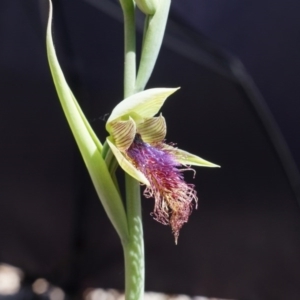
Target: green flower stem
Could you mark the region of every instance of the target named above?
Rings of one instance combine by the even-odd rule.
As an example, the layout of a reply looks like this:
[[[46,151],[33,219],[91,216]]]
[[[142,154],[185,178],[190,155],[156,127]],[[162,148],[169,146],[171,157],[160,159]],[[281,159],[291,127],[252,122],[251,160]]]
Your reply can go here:
[[[135,92],[143,91],[151,75],[153,70],[161,47],[170,8],[171,0],[164,0],[162,1],[158,1],[158,6],[153,16],[147,16],[145,20],[145,30],[146,32],[143,39],[143,44],[140,63],[135,86]]]
[[[126,175],[126,201],[127,217],[129,232],[129,241],[123,244],[124,249],[125,269],[125,300],[140,300],[144,298],[144,279],[145,275],[144,260],[144,249],[143,232],[141,212],[140,185],[134,178],[127,174]]]
[[[129,234],[129,241],[123,244],[125,267],[125,300],[139,300],[143,299],[144,291],[144,249],[143,232],[141,212],[141,208],[140,185],[136,180],[126,173],[125,175],[126,187],[126,205],[127,219]],[[123,10],[124,20],[124,48],[125,58],[124,81],[124,98],[125,98],[133,94],[135,89],[136,71],[136,56],[135,21],[135,3],[131,0],[121,0],[120,2]]]
[[[123,10],[124,22],[124,50],[125,54],[124,83],[124,98],[128,97],[134,93],[136,76],[136,45],[135,22],[135,3],[131,0],[120,0],[121,5]]]
[[[48,21],[46,42],[48,61],[55,86],[64,112],[88,170],[97,193],[109,218],[119,235],[122,242],[125,243],[128,239],[129,234],[128,229],[127,220],[124,207],[119,193],[110,175],[109,171],[101,153],[103,147],[101,143],[97,138],[88,123],[68,85],[59,64],[53,44],[51,29],[52,23],[52,2],[49,0],[49,17]]]

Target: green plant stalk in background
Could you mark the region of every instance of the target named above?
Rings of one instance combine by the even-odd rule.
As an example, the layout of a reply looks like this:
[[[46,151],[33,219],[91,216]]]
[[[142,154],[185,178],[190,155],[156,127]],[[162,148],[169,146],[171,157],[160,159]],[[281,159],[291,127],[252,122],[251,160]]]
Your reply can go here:
[[[128,224],[129,238],[126,242],[122,244],[124,253],[125,271],[125,299],[134,300],[143,299],[144,290],[145,272],[144,243],[141,210],[140,184],[136,180],[126,173],[125,174],[126,206],[127,220]],[[124,98],[130,96],[134,93],[136,76],[136,47],[135,24],[135,3],[131,0],[121,0],[120,3],[123,11],[124,21]]]

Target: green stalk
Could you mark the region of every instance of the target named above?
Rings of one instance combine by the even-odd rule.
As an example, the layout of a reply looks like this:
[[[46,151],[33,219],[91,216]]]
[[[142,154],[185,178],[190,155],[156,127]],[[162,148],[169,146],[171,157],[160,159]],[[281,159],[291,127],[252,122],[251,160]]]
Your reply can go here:
[[[135,23],[135,5],[133,0],[120,0],[121,5],[124,17],[124,57],[125,61],[124,76],[124,99],[139,91],[143,90],[150,77],[155,64],[161,46],[169,11],[170,4],[170,0],[163,1],[153,16],[146,16],[141,58],[137,79],[136,76],[136,46]],[[126,192],[126,210],[129,238],[122,241],[125,265],[125,300],[142,300],[144,296],[144,283],[145,279],[143,230],[142,223],[140,185],[136,180],[125,172]],[[111,150],[106,151],[106,142],[104,148],[106,162],[110,161],[109,166],[111,163]],[[116,170],[111,169],[111,175]]]
[[[126,173],[125,172],[126,190],[126,210],[129,235],[129,239],[122,243],[123,247],[125,264],[125,300],[141,300],[144,296],[144,279],[145,275],[144,262],[144,249],[143,232],[141,212],[141,208],[140,185],[136,180]],[[123,10],[124,20],[124,56],[125,60],[124,79],[124,99],[134,93],[136,76],[136,49],[135,26],[135,6],[132,0],[121,0],[120,2]]]
[[[135,23],[135,6],[132,0],[120,0],[121,5],[123,10],[124,22],[124,56],[125,60],[124,77],[124,98],[128,97],[134,93],[135,84],[136,76],[136,46]]]
[[[145,27],[143,40],[143,44],[140,63],[135,86],[135,92],[143,91],[151,75],[155,65],[162,43],[167,21],[171,2],[171,0],[158,0],[158,6],[154,14],[155,15],[148,15],[145,20]]]
[[[126,174],[126,201],[127,217],[129,232],[129,242],[123,243],[125,263],[125,300],[140,300],[144,298],[144,279],[145,275],[144,260],[144,249],[143,232],[141,212],[140,186],[138,182],[128,174]]]

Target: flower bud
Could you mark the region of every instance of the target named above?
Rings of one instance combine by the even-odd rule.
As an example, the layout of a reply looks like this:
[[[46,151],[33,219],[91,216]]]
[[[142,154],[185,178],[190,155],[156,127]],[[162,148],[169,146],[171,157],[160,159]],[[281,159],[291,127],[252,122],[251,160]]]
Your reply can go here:
[[[135,0],[136,3],[138,7],[144,14],[149,15],[153,15],[158,7],[160,1],[165,1],[163,0]]]

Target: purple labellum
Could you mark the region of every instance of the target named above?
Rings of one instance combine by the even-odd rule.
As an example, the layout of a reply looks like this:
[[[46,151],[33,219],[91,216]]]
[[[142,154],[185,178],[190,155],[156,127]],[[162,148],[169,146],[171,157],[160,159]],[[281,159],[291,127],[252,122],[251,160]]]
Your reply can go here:
[[[128,158],[138,170],[143,173],[150,183],[144,191],[144,195],[148,198],[153,197],[155,200],[155,204],[153,214],[155,220],[165,225],[170,225],[175,238],[176,244],[178,238],[180,229],[188,220],[193,208],[193,201],[197,203],[197,197],[194,185],[185,183],[182,173],[183,169],[178,169],[182,166],[177,160],[169,145],[167,148],[163,142],[157,143],[153,145],[144,142],[139,134],[136,134],[134,141],[126,152]],[[190,169],[185,166],[185,170]]]

